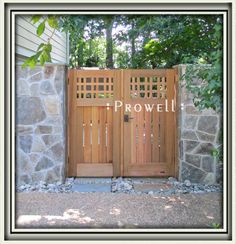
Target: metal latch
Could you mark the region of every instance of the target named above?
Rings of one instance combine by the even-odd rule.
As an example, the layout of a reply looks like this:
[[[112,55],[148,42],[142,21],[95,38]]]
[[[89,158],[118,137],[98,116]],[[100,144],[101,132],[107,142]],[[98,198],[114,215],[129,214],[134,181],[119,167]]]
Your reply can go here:
[[[130,119],[135,119],[133,117],[129,117],[128,113],[127,115],[126,113],[124,116],[124,122],[129,122]]]

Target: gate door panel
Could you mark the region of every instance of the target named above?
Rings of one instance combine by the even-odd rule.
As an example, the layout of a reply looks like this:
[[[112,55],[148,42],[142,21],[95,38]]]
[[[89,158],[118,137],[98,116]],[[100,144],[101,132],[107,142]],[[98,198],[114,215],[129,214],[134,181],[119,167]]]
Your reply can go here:
[[[131,104],[131,112],[124,109],[124,176],[175,176],[175,167],[176,122],[176,113],[171,110],[175,110],[176,105],[175,76],[175,71],[172,69],[161,69],[157,70],[124,70],[124,104]],[[141,108],[142,107],[140,112],[136,112]],[[134,110],[134,106],[136,106],[136,111]]]
[[[116,71],[88,70],[74,70],[69,70],[69,84],[68,103],[69,110],[68,119],[69,123],[68,130],[68,149],[69,153],[68,164],[68,176],[99,176],[103,177],[114,176],[113,162],[115,161],[113,158],[113,129],[113,100],[116,96],[114,94],[118,94],[117,89],[117,80]],[[115,145],[119,143],[119,140],[115,140]],[[117,148],[119,151],[119,144]]]
[[[176,154],[177,148],[176,129],[176,86],[177,82],[174,69],[142,70],[79,70],[74,69],[69,70],[68,85],[68,161],[67,176],[101,177],[120,176],[176,176]],[[115,111],[114,105],[117,100],[124,105]]]

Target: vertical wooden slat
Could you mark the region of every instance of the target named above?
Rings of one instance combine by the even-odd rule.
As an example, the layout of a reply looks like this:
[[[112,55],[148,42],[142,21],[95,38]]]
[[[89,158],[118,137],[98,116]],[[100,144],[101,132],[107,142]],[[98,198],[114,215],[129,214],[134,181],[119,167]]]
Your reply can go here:
[[[137,91],[138,87],[137,89],[137,81],[135,77],[131,77],[133,86],[133,90],[132,88],[133,92],[133,97],[137,97],[138,96]]]
[[[83,146],[83,107],[77,107],[76,112],[76,120],[77,128],[74,135],[76,138],[76,142],[75,144],[77,149],[76,151],[77,155],[76,160],[76,164],[81,163],[83,163],[84,160],[83,155],[84,157]]]
[[[159,77],[160,82],[159,83],[160,89],[159,87],[159,91],[160,95],[159,93],[159,98],[164,98],[162,97],[163,89],[163,77]]]
[[[107,153],[106,140],[106,107],[100,107],[99,110],[99,125],[100,131],[99,135],[100,139],[99,150],[99,161],[100,163],[104,163],[107,162],[107,156],[106,158]]]
[[[122,127],[123,125],[123,121],[121,122],[122,112],[122,110],[115,111],[115,109],[113,109],[113,144],[112,142],[113,150],[113,175],[115,176],[119,176],[123,173],[121,168],[123,167],[123,160],[122,162],[123,156],[121,150],[121,141],[123,136],[123,132],[121,128],[121,124],[122,122]],[[115,70],[114,73],[113,88],[114,100],[121,100],[122,86],[123,81],[122,78],[122,70]]]
[[[165,152],[166,158],[166,163],[168,164],[170,175],[174,175],[175,171],[174,160],[175,153],[174,149],[175,139],[175,132],[174,134],[175,126],[176,126],[174,123],[174,114],[171,110],[168,112],[166,112],[166,117],[165,124],[166,128],[165,133],[166,146],[165,144],[166,154]],[[166,81],[167,87],[167,99],[171,102],[172,99],[174,99],[174,76],[175,74],[173,69],[169,69],[168,71],[167,69],[166,77],[167,83]]]
[[[175,123],[174,121],[175,129],[175,163],[175,176],[178,180],[179,173],[178,156],[179,158],[178,149],[179,148],[178,145],[179,138],[178,129],[179,125],[178,124],[178,114],[177,106],[179,101],[178,92],[179,86],[178,71],[178,67],[175,67],[175,100],[175,112],[174,117]]]
[[[152,77],[149,77],[149,97],[152,98],[153,98],[152,91],[153,81],[152,83],[153,79]]]
[[[140,77],[137,77],[137,97],[140,97],[140,86],[141,82],[140,81]]]
[[[73,176],[73,170],[74,166],[73,161],[74,163],[73,154],[73,132],[75,128],[75,117],[74,119],[75,113],[75,95],[73,94],[74,88],[74,81],[75,71],[73,70],[69,70],[68,77],[69,82],[68,85],[69,86],[68,89],[68,155],[68,163],[67,172],[68,176]]]
[[[150,163],[151,161],[151,112],[149,112],[145,111],[145,162]]]
[[[109,77],[109,91],[108,89],[109,93],[109,98],[112,93],[113,93],[112,88],[113,84],[112,81],[112,77]]]
[[[109,78],[105,78],[102,80],[104,81],[103,84],[103,92],[105,99],[108,93],[109,95],[110,93],[109,86],[109,82],[110,76]],[[107,79],[108,79],[108,83],[107,84]],[[108,85],[108,90],[107,88]]]
[[[98,117],[99,119],[98,114],[98,107],[92,107],[92,146],[91,144],[92,148],[92,163],[97,163],[98,161],[99,154],[98,151]]]
[[[131,143],[130,148],[131,158],[131,162],[132,164],[136,164],[136,159],[137,161],[136,154],[136,149],[137,145],[136,138],[137,137],[136,132],[136,123],[137,125],[136,115],[134,111],[135,110],[132,110],[131,115],[131,116],[133,119],[129,121],[131,128],[130,127],[131,133]]]
[[[161,89],[162,81],[161,77],[157,77],[157,84],[158,94],[158,98],[161,98]]]
[[[137,119],[137,132],[138,136],[137,149],[137,163],[139,164],[143,164],[144,162],[144,135],[144,121],[143,110],[141,111],[136,113]]]
[[[110,109],[107,109],[107,122],[106,120],[107,124],[107,162],[111,163],[112,161],[112,143],[113,139],[112,130],[112,108],[108,108]]]
[[[162,80],[161,84],[162,88],[161,93],[161,98],[164,99],[165,97],[165,85],[166,85],[165,81],[166,77],[161,77],[161,82]]]
[[[70,117],[71,119],[71,134],[70,132],[71,140],[71,155],[69,161],[70,161],[69,166],[70,166],[69,171],[71,176],[74,176],[76,173],[76,168],[78,161],[78,155],[76,150],[77,140],[77,136],[75,132],[78,132],[77,113],[77,109],[78,109],[76,105],[77,93],[77,73],[74,69],[71,77],[72,89],[71,93],[72,101],[72,105]]]
[[[143,78],[145,79],[144,84],[145,84],[144,87],[144,95],[145,93],[144,97],[147,98],[148,98],[149,89],[148,88],[148,77]]]
[[[93,162],[92,161],[92,156],[91,139],[91,124],[90,126],[91,120],[92,111],[91,107],[84,107],[84,162],[89,163]]]
[[[97,79],[93,77],[91,79],[91,98],[94,98],[94,86],[95,82],[94,84],[94,79]]]
[[[99,81],[99,77],[96,77],[96,80],[94,80],[94,89],[93,87],[94,91],[94,94],[97,99],[98,97],[98,89]]]
[[[152,153],[152,162],[159,162],[159,114],[156,109],[154,111],[153,109],[152,116],[152,120],[153,132],[152,130],[153,136]]]
[[[164,105],[163,107],[163,112],[160,112],[159,115],[159,137],[160,135],[159,142],[159,146],[160,158],[160,162],[166,162],[166,158],[165,155],[166,149],[165,144],[166,146],[165,137],[166,130],[172,129],[167,127],[165,122],[166,112],[164,110]],[[164,100],[162,100],[163,102],[163,104],[165,104]]]
[[[124,156],[124,136],[125,132],[124,125],[124,106],[122,106],[120,111],[120,115],[119,120],[120,118],[120,131],[119,129],[120,137],[120,175],[123,176],[124,176],[125,169]],[[123,70],[121,70],[119,74],[120,74],[120,99],[123,103],[124,102],[125,92],[124,87],[125,87],[124,83],[128,81],[129,82],[130,82],[130,78],[129,74],[126,81],[125,75],[125,71]],[[130,99],[130,86],[128,86],[129,88],[128,90],[129,96]],[[117,128],[113,127],[113,131]],[[116,140],[115,137],[114,140]],[[113,136],[114,138],[114,133]]]
[[[125,113],[123,111],[121,120],[123,125],[123,131],[124,131],[122,140],[123,146],[123,148],[121,146],[121,150],[123,149],[123,164],[124,170],[123,168],[124,174],[124,176],[129,175],[129,165],[131,161],[130,144],[131,146],[131,124],[126,122],[124,122],[124,115]],[[122,88],[124,95],[124,102],[125,102],[129,101],[130,97],[130,88],[129,83],[130,85],[131,71],[129,70],[124,70],[123,73],[123,90]]]

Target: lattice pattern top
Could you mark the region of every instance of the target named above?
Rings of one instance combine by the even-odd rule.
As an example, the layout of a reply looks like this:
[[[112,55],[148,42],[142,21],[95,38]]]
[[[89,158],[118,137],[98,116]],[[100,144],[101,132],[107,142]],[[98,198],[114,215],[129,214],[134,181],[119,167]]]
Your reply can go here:
[[[166,82],[166,77],[131,77],[130,82],[130,94],[131,98],[166,98],[167,87]]]
[[[77,98],[109,98],[113,97],[113,77],[82,77],[84,78],[77,77],[77,88],[76,92],[77,94]]]

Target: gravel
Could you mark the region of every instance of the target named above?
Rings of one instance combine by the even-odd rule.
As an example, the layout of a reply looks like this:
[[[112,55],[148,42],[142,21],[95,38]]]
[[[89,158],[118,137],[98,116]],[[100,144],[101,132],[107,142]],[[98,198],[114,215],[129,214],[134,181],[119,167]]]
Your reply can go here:
[[[214,223],[218,224],[222,226],[222,193],[182,194],[170,196],[158,196],[154,194],[133,194],[104,192],[84,193],[79,192],[67,193],[48,193],[47,192],[24,192],[16,193],[16,228],[213,228]]]
[[[37,184],[28,184],[20,185],[16,187],[17,192],[38,192],[61,193],[65,193],[74,192],[75,187],[71,187],[77,184],[98,184],[102,183],[111,185],[111,193],[120,193],[135,194],[139,195],[142,194],[157,195],[161,195],[165,196],[177,194],[201,193],[214,192],[222,192],[222,186],[218,184],[212,185],[206,185],[202,184],[192,183],[188,180],[181,182],[177,181],[174,177],[169,177],[168,179],[148,178],[139,178],[141,179],[133,178],[124,178],[120,177],[116,178],[100,178],[90,178],[86,179],[80,178],[75,178],[71,177],[66,179],[65,183],[57,182],[48,184],[42,181]],[[142,190],[149,184],[149,189]]]

